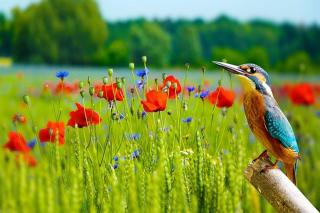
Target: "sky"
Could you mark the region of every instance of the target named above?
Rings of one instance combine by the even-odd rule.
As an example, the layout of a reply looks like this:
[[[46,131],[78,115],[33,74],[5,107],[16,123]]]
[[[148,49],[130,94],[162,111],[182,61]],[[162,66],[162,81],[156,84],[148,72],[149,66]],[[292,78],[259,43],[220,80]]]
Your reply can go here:
[[[320,0],[267,0],[263,1],[255,0],[97,0],[99,6],[103,16],[106,20],[113,21],[123,20],[140,17],[150,18],[148,19],[157,18],[161,19],[168,18],[182,18],[193,19],[195,18],[212,19],[220,15],[225,14],[243,21],[258,18],[271,20],[277,22],[283,22],[287,21],[300,24],[310,24],[315,23],[320,24],[320,12],[316,11],[320,9]],[[17,6],[24,8],[33,2],[40,1],[38,0],[1,0],[0,7],[0,11],[9,14],[12,7]]]

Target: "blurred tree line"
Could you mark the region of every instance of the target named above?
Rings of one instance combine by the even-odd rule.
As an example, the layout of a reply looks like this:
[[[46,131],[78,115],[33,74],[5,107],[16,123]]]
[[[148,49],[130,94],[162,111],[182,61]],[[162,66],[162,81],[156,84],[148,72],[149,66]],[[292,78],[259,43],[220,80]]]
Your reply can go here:
[[[12,56],[16,62],[31,63],[102,65],[115,66],[126,66],[129,61],[139,61],[142,55],[147,55],[151,65],[158,67],[177,66],[182,66],[188,61],[193,67],[204,65],[211,67],[211,60],[227,60],[231,63],[238,64],[250,62],[258,64],[264,67],[284,71],[315,71],[320,65],[320,25],[296,25],[289,23],[276,24],[272,22],[260,20],[253,20],[249,22],[241,22],[226,16],[222,16],[210,21],[204,21],[200,19],[192,20],[148,20],[140,19],[105,23],[94,0],[44,0],[39,3],[30,5],[26,10],[14,9],[10,20],[0,13],[0,55]]]

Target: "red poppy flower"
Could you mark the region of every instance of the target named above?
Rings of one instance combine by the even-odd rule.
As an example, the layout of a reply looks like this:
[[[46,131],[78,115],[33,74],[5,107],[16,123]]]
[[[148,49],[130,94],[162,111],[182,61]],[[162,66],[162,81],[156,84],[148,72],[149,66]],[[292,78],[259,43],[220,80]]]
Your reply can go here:
[[[31,154],[27,153],[23,153],[16,156],[16,161],[19,162],[20,160],[20,159],[24,161],[29,167],[35,167],[37,165],[37,161],[36,160]]]
[[[79,128],[85,127],[89,125],[95,125],[100,123],[102,119],[100,117],[96,112],[89,108],[84,108],[81,104],[77,103],[76,102],[77,110],[69,112],[70,118],[67,125],[70,126],[75,127],[76,123]]]
[[[106,85],[96,85],[95,87],[95,91],[97,95],[100,91],[103,91],[103,98],[104,98],[109,101],[113,101],[115,100],[119,101],[123,101],[124,95],[123,90],[120,88],[118,88],[116,83],[112,83],[114,84]]]
[[[15,114],[12,118],[13,122],[17,122],[23,124],[27,123],[26,122],[26,117],[20,114]]]
[[[234,101],[235,97],[235,92],[232,90],[228,90],[220,86],[216,88],[217,89],[209,94],[208,99],[212,104],[216,104],[216,106],[220,108],[225,107],[231,107]]]
[[[311,85],[307,83],[300,83],[293,86],[292,87],[290,91],[290,95],[289,96],[293,104],[300,105],[311,105],[315,103],[316,99],[315,100],[315,95]]]
[[[49,83],[45,83],[43,86],[43,92],[48,92],[50,87]]]
[[[170,75],[168,76],[164,79],[162,89],[167,86],[167,83],[170,82],[170,87],[168,89],[168,94],[170,99],[174,99],[179,93],[181,93],[182,90],[179,80],[174,77],[173,75]]]
[[[60,81],[56,86],[54,89],[55,94],[63,93],[66,94],[70,94],[74,92],[75,90],[75,89],[74,85],[70,84],[66,82],[62,82]]]
[[[9,139],[7,143],[5,145],[4,143],[4,148],[8,149],[12,151],[15,151],[22,152],[26,153],[30,151],[30,148],[29,148],[25,139],[21,133],[15,132],[9,132],[8,137]]]
[[[39,138],[41,142],[50,142],[54,143],[57,139],[60,145],[64,144],[64,139],[65,127],[63,122],[55,122],[49,121],[47,124],[46,128],[40,130],[39,133]]]
[[[142,100],[141,103],[142,104],[145,111],[148,112],[154,112],[161,111],[165,110],[167,102],[167,94],[162,92],[163,91],[150,90],[150,91],[146,93],[146,101]]]
[[[319,96],[320,96],[320,84],[314,84],[313,87],[313,89],[316,95]]]

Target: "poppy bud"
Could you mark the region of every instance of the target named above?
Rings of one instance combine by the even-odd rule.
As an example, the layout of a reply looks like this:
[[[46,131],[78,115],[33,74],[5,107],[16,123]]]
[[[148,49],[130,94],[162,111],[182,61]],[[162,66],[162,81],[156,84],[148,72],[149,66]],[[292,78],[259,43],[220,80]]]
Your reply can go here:
[[[108,78],[107,77],[103,77],[103,79],[102,80],[104,85],[106,85],[108,82]]]
[[[89,93],[92,97],[94,95],[95,91],[94,87],[90,87],[89,89]]]
[[[118,77],[115,78],[116,83],[119,83],[120,81]]]
[[[118,89],[120,89],[122,87],[122,83],[121,82],[117,82],[116,84]]]
[[[29,103],[30,105],[30,97],[28,95],[24,95],[23,98],[24,103],[28,105]]]
[[[167,81],[166,85],[169,89],[171,85],[171,82],[169,81]]]
[[[169,109],[167,112],[168,115],[171,115],[172,113]]]
[[[156,77],[154,80],[156,85],[158,85],[158,79]]]
[[[130,88],[131,95],[132,93],[133,95],[135,91],[134,88]]]
[[[186,69],[189,69],[190,68],[190,64],[189,63],[185,63]]]
[[[98,95],[101,99],[103,96],[103,91],[101,89],[98,94]]]
[[[87,81],[87,82],[90,86],[91,83],[91,79],[90,76],[88,76]]]
[[[82,89],[83,89],[84,85],[84,83],[85,82],[81,81],[79,83],[79,88]]]
[[[162,75],[163,80],[166,79],[167,75],[168,74],[164,73]]]
[[[84,91],[82,89],[80,92],[81,97],[84,98]]]
[[[108,76],[111,77],[112,77],[113,73],[113,69],[109,68],[111,69],[108,69]]]
[[[124,85],[126,81],[125,77],[121,77],[121,81]]]
[[[145,63],[147,62],[147,56],[142,56],[142,62]]]
[[[173,86],[174,89],[178,88],[177,87],[177,83],[174,83]]]
[[[134,70],[135,66],[134,63],[129,63],[129,69]]]

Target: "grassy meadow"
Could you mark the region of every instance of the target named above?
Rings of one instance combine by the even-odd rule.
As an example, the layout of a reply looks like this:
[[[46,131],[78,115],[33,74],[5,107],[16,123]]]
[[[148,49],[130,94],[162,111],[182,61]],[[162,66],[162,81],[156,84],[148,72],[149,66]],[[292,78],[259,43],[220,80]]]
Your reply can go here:
[[[244,178],[243,171],[251,160],[258,156],[264,149],[251,133],[245,117],[241,103],[241,93],[237,92],[236,99],[230,108],[220,108],[210,103],[205,98],[195,97],[196,91],[182,94],[173,99],[168,99],[165,111],[144,113],[140,101],[145,99],[145,90],[150,87],[157,88],[154,77],[158,79],[158,84],[162,84],[162,72],[152,73],[142,90],[133,85],[139,78],[129,68],[119,74],[115,68],[112,75],[108,72],[96,74],[87,79],[88,72],[79,76],[71,71],[69,76],[63,82],[83,81],[83,88],[71,93],[53,92],[47,84],[57,85],[62,79],[55,78],[55,72],[50,72],[51,76],[42,76],[35,73],[8,73],[0,75],[0,130],[0,142],[1,146],[8,141],[8,132],[13,131],[21,132],[28,142],[33,140],[35,144],[30,152],[37,162],[35,166],[30,167],[16,153],[0,147],[0,212],[273,212],[272,208]],[[320,153],[320,117],[317,106],[303,106],[293,105],[286,97],[277,100],[290,121],[297,136],[301,154],[297,176],[298,187],[316,207],[320,209],[320,188],[318,184],[320,180],[320,161],[318,157]],[[238,91],[238,84],[220,71],[211,79],[210,74],[198,72],[192,73],[185,71],[177,75],[182,87],[192,85],[196,88],[214,90],[221,82],[224,87]],[[99,114],[102,120],[99,124],[81,128],[67,126],[70,111],[75,110],[77,102]],[[123,101],[109,102],[92,94],[93,85],[97,83],[102,84],[104,75],[107,84],[119,81],[119,86],[125,91]],[[38,136],[39,130],[45,127],[48,121],[63,121],[65,125],[64,145],[59,145],[57,141],[52,143],[41,143]],[[13,116],[18,113],[26,118],[26,123],[12,122]],[[29,95],[30,101],[24,104],[23,95]]]

